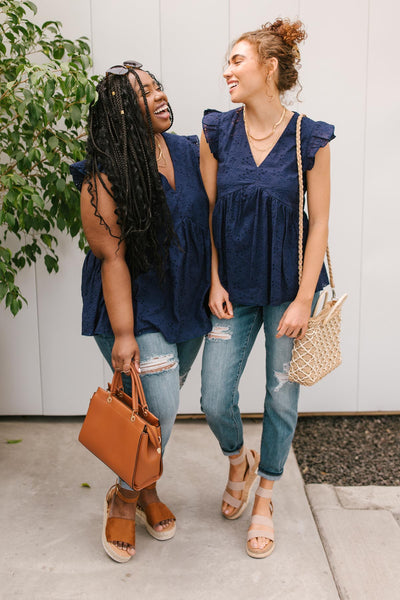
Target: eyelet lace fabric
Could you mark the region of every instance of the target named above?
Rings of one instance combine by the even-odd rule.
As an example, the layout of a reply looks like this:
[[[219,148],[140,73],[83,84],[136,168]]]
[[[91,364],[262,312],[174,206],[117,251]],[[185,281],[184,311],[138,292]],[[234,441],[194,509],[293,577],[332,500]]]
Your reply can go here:
[[[154,270],[141,275],[132,282],[133,307],[135,320],[135,335],[160,331],[168,342],[177,343],[204,335],[210,331],[211,326],[206,306],[206,299],[210,284],[210,272],[211,252],[208,221],[208,199],[200,176],[198,140],[197,136],[180,136],[167,133],[163,135],[169,149],[174,166],[175,178],[175,191],[169,184],[165,177],[161,176],[179,245],[171,245],[169,252],[169,260],[164,281],[161,285]],[[81,289],[83,302],[82,321],[82,335],[113,334],[103,298],[101,279],[101,261],[89,251],[83,264]],[[82,161],[71,166],[71,172],[77,187],[81,187],[85,174],[85,163]]]
[[[210,109],[204,112],[203,130],[211,151],[218,161],[217,198],[213,215],[213,235],[219,258],[219,274],[222,285],[226,288],[233,303],[248,305],[278,305],[294,299],[298,289],[297,250],[298,238],[298,180],[295,131],[298,113],[294,113],[285,130],[263,162],[257,168],[248,143],[243,120],[243,107],[223,113]],[[335,137],[333,125],[303,117],[301,141],[303,166],[305,171],[313,169],[316,152]],[[316,289],[321,290],[328,282],[326,271],[323,266]],[[308,220],[304,214],[304,244],[307,238]]]

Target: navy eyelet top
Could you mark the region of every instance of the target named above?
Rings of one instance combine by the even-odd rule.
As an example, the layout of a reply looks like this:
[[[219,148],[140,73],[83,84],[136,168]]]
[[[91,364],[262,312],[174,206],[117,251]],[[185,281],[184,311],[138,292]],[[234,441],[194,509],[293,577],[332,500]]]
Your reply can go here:
[[[212,154],[218,160],[217,197],[213,215],[213,235],[219,258],[219,276],[233,303],[254,306],[277,305],[294,300],[298,290],[298,176],[296,154],[296,124],[298,113],[294,113],[281,136],[263,162],[257,167],[252,154],[245,131],[242,107],[223,113],[209,109],[204,112],[203,129]],[[321,121],[316,122],[304,116],[301,126],[301,147],[304,172],[313,169],[316,151],[335,137],[333,126]],[[316,289],[320,290],[328,284],[327,272],[323,266]],[[308,220],[304,213],[304,244],[308,233]],[[306,176],[303,182],[306,189]]]
[[[161,332],[169,343],[178,343],[204,335],[210,331],[211,327],[207,306],[207,297],[210,284],[210,270],[211,254],[208,219],[209,212],[207,196],[201,178],[199,167],[199,152],[197,136],[181,136],[163,133],[173,162],[175,175],[175,191],[169,184],[166,178],[161,175],[163,185],[180,248],[174,243],[169,250],[169,261],[164,282],[160,284],[155,271],[150,271],[137,277],[132,283],[135,335],[154,332]],[[112,330],[108,317],[102,292],[101,273],[101,261],[89,251],[84,262],[82,274],[82,296],[83,300],[82,335],[112,334]],[[80,190],[85,176],[85,161],[70,166],[75,184]]]

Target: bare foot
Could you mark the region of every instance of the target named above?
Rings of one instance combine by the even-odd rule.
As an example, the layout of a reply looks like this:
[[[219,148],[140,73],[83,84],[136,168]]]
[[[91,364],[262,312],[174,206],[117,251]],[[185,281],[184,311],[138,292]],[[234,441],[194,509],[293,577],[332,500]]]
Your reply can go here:
[[[244,479],[247,470],[249,466],[247,459],[244,455],[243,460],[240,464],[236,465],[230,464],[229,475],[229,480],[236,482],[242,482]],[[223,501],[221,510],[225,515],[229,516],[237,509],[226,502]],[[241,499],[244,490],[231,490],[227,484],[226,490],[235,498]],[[235,459],[241,456],[243,452],[244,447],[243,446],[240,453],[236,455],[232,455],[231,458]]]
[[[155,502],[161,502],[154,486],[149,488],[144,488],[140,493],[138,501],[138,506],[144,510],[146,507],[148,505]],[[154,530],[159,532],[163,531],[167,531],[173,528],[175,523],[175,519],[167,519],[160,522],[152,526]]]
[[[267,517],[272,518],[271,507],[271,500],[268,498],[264,498],[256,494],[255,497],[252,515],[258,515]],[[249,546],[254,549],[262,550],[271,543],[271,539],[267,537],[261,537],[251,538],[249,541]],[[265,525],[252,523],[249,528],[249,533],[253,530],[261,530],[265,529],[267,534],[268,527]],[[271,490],[271,487],[266,488]]]
[[[136,502],[124,502],[115,492],[111,498],[109,504],[109,510],[108,517],[115,517],[135,521],[136,509]],[[135,548],[129,544],[116,540],[110,542],[118,551],[117,553],[122,556],[126,555],[133,556],[135,553]],[[138,492],[127,490],[119,486],[119,490],[120,494],[130,500],[134,499],[138,497]]]

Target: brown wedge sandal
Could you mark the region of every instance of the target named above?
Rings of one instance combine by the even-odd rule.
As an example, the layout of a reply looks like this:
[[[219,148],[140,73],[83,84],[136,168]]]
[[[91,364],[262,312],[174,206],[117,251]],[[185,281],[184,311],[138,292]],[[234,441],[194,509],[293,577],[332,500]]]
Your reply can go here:
[[[248,503],[249,495],[257,479],[257,471],[260,459],[259,454],[254,450],[248,450],[247,448],[243,447],[241,454],[235,458],[229,457],[230,465],[237,465],[247,461],[247,468],[245,472],[243,480],[240,482],[235,482],[228,479],[228,482],[223,497],[223,501],[236,509],[230,514],[221,513],[226,519],[233,520],[239,518],[245,509]],[[228,491],[228,489],[235,491],[242,491],[240,499],[233,497]]]
[[[159,501],[154,501],[142,507],[139,503],[136,509],[136,517],[137,521],[145,525],[147,532],[156,539],[162,541],[170,539],[176,534],[176,517],[165,504]],[[165,528],[161,531],[154,530],[154,526],[168,520],[172,522]],[[155,489],[156,485],[155,483],[145,489]]]
[[[251,519],[251,524],[263,525],[266,529],[256,529],[248,531],[247,540],[247,554],[253,558],[264,558],[270,555],[273,551],[275,546],[274,537],[274,530],[272,518],[260,515],[253,515]],[[250,540],[258,537],[262,537],[268,540],[267,544],[262,548],[253,548],[249,543]],[[272,497],[272,491],[259,486],[254,494],[269,499]],[[273,505],[271,500],[270,504],[271,516],[273,513]]]
[[[128,561],[133,557],[127,551],[119,548],[112,543],[114,541],[122,542],[134,547],[135,545],[135,520],[119,517],[109,517],[110,506],[112,498],[116,495],[124,502],[131,504],[136,503],[139,493],[135,497],[129,498],[121,493],[119,484],[114,484],[108,491],[105,499],[104,506],[102,541],[103,547],[106,553],[116,562],[123,563]]]

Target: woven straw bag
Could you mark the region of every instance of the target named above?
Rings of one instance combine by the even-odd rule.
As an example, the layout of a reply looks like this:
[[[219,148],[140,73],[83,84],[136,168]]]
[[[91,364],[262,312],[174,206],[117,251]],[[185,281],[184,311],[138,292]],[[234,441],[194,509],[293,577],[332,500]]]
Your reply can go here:
[[[335,288],[329,250],[328,246],[326,252],[329,274],[329,280],[332,292],[331,300],[327,301],[328,291],[323,291],[319,298],[312,316],[309,320],[305,336],[301,339],[295,339],[289,371],[289,380],[303,385],[310,386],[314,384],[341,364],[340,334],[341,330],[341,311],[343,303],[347,297],[345,293],[340,299],[336,298]],[[296,147],[299,183],[299,225],[298,262],[299,286],[301,281],[303,265],[303,200],[304,196],[303,175],[301,153],[301,122],[303,115],[299,115],[296,128]]]

